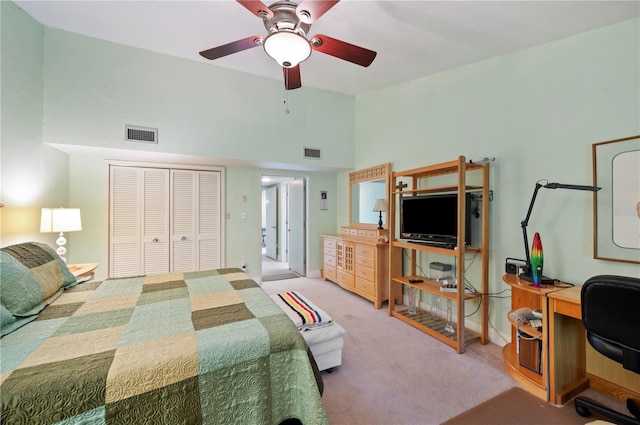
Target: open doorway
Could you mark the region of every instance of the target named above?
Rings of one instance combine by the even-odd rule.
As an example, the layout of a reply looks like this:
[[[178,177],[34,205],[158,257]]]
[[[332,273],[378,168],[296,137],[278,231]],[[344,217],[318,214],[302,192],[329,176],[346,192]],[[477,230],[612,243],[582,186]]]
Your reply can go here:
[[[306,275],[306,183],[304,177],[263,175],[262,182],[262,281],[282,280]]]

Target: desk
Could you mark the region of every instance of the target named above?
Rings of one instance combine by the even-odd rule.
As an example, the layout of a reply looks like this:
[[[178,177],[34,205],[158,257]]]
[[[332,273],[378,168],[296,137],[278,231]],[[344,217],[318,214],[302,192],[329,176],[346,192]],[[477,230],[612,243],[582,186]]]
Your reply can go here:
[[[589,381],[585,373],[586,369],[586,340],[584,327],[582,323],[580,293],[581,295],[581,285],[547,293],[548,305],[549,359],[549,401],[555,404],[564,404],[572,398],[589,387]]]
[[[623,401],[629,398],[640,399],[640,381],[635,373],[623,369],[621,365],[596,352],[587,342],[581,312],[581,285],[562,289],[556,286],[532,287],[529,282],[521,281],[516,275],[503,275],[503,281],[512,287],[512,310],[523,307],[542,308],[544,325],[540,337],[542,344],[542,374],[537,374],[519,365],[516,347],[513,342],[503,347],[503,357],[508,371],[515,380],[531,393],[554,404],[564,404],[589,387],[610,397]],[[512,342],[516,339],[514,327],[512,331]]]
[[[527,306],[531,309],[538,308],[542,310],[544,324],[541,331],[537,332],[525,325],[518,325],[513,319],[508,319],[512,325],[511,336],[511,342],[503,347],[502,353],[507,370],[514,379],[529,392],[545,401],[549,401],[549,357],[549,353],[548,306],[548,294],[562,289],[554,286],[533,287],[529,281],[520,280],[516,275],[506,274],[502,277],[504,282],[511,286],[511,312]],[[539,339],[542,343],[540,361],[541,365],[540,374],[525,367],[520,365],[517,339],[517,328]]]

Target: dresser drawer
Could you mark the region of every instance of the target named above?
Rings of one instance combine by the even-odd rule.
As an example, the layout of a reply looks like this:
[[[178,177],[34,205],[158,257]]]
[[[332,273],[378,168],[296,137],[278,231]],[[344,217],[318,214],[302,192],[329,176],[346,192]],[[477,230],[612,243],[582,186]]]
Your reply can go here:
[[[369,267],[358,265],[357,264],[355,271],[356,276],[360,277],[362,278],[373,282],[374,280],[375,272],[374,274],[374,269]]]
[[[340,270],[336,270],[337,277],[337,281],[341,284],[346,286],[353,287],[354,285],[354,275],[350,273],[346,273]]]
[[[336,254],[336,249],[335,247],[331,248],[325,247],[324,250],[324,255],[325,257],[330,256],[335,256]]]
[[[371,246],[358,244],[357,246],[356,244],[356,255],[359,256],[368,257],[372,259],[374,258],[375,254],[375,248]]]
[[[335,255],[333,256],[329,256],[325,255],[324,260],[324,264],[327,265],[334,267],[336,266],[336,260]]]
[[[374,268],[375,264],[374,258],[367,256],[356,255],[356,264],[372,268]]]
[[[336,240],[335,239],[325,238],[324,241],[324,249],[333,249],[335,253],[336,244]]]
[[[362,278],[358,276],[356,276],[355,281],[355,287],[360,291],[365,293],[370,296],[374,296],[375,291],[374,290],[374,283],[371,281]]]
[[[324,275],[324,279],[328,279],[333,281],[337,281],[337,277],[336,268],[331,266],[327,266],[325,262],[324,271],[323,270]]]

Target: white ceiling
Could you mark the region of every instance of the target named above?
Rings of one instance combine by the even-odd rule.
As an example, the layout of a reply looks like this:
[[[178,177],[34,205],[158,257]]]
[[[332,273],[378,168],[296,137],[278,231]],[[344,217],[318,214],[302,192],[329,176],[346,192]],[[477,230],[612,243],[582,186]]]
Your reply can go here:
[[[374,1],[342,0],[312,25],[309,35],[320,33],[379,52],[371,67],[364,68],[315,51],[301,66],[302,87],[314,87],[354,95],[360,94],[486,59],[502,55],[636,17],[640,15],[640,1]],[[195,1],[146,0],[142,1],[67,1],[49,0],[43,1],[17,0],[16,4],[44,25],[114,42],[281,80],[283,70],[260,48],[254,48],[213,61],[200,58],[199,51],[254,35],[267,35],[262,21],[233,0]]]

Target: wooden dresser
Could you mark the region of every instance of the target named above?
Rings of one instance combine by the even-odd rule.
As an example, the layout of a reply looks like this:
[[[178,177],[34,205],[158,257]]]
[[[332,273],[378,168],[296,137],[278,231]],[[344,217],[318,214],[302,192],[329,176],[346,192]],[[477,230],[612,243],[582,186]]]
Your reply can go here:
[[[377,230],[343,227],[340,235],[323,235],[323,241],[324,269],[323,276],[325,280],[329,280],[336,283],[345,289],[361,296],[374,303],[375,308],[380,308],[383,302],[388,299],[389,251],[387,242],[380,241],[385,237],[388,242],[388,235],[386,230]]]

